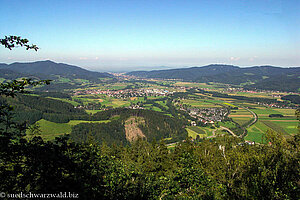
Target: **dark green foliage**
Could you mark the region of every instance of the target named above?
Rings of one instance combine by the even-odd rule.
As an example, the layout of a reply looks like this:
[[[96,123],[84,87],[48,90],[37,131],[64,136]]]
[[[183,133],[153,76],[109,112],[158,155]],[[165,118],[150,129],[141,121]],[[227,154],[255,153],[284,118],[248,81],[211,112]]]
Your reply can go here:
[[[20,46],[23,47],[23,45],[26,49],[27,50],[32,49],[36,51],[39,49],[36,45],[28,45],[29,40],[24,38],[22,38],[19,36],[5,36],[5,38],[4,39],[0,39],[0,44],[4,46],[4,47],[9,49],[10,50],[11,50],[16,47]]]
[[[269,117],[285,117],[281,114],[270,114]]]
[[[48,60],[46,61],[40,61],[29,63],[13,63],[8,65],[4,64],[1,65],[1,69],[6,69],[16,73],[28,76],[32,75],[41,79],[45,79],[45,75],[47,79],[58,79],[58,77],[62,77],[72,79],[70,80],[77,79],[84,79],[89,80],[95,82],[99,82],[99,78],[102,78],[111,77],[113,76],[107,73],[94,72],[75,66],[69,65],[61,63],[56,63]]]
[[[281,104],[279,103],[285,104],[275,99],[264,98],[258,97],[250,97],[234,95],[230,95],[223,93],[221,93],[213,91],[207,91],[199,89],[198,90],[199,92],[205,94],[212,94],[213,97],[228,98],[232,98],[238,100],[247,101],[245,102],[255,103],[257,102],[270,104],[274,103]]]
[[[84,143],[89,141],[90,140],[94,140],[98,142],[99,143],[106,142],[109,144],[116,144],[120,145],[121,144],[125,145],[129,143],[126,139],[125,134],[124,124],[121,122],[123,121],[115,120],[109,123],[82,123],[77,125],[72,128],[71,139],[76,142],[80,143]]]
[[[300,81],[298,77],[299,77],[299,72],[295,71],[294,74],[282,74],[271,77],[267,79],[264,79],[252,85],[248,85],[243,88],[250,89],[257,89],[268,90],[283,91],[298,92],[300,87],[299,82]]]
[[[70,191],[79,194],[80,199],[297,199],[300,190],[297,184],[299,177],[299,149],[299,144],[295,143],[294,139],[287,141],[279,135],[271,133],[266,136],[273,145],[239,145],[241,141],[231,137],[220,137],[213,140],[204,140],[199,143],[195,144],[188,140],[177,145],[173,151],[168,151],[164,143],[149,143],[142,140],[138,140],[128,147],[116,146],[108,147],[105,143],[98,145],[91,139],[85,144],[77,144],[68,142],[65,137],[52,142],[45,142],[36,137],[29,141],[23,140],[1,151],[0,177],[5,177],[0,183],[1,191],[9,193],[27,192],[38,193],[54,193],[62,191]]]
[[[151,144],[144,140],[138,140],[131,145],[126,146],[116,145],[109,147],[103,142],[100,147],[92,136],[98,128],[111,130],[111,124],[121,131],[121,122],[129,116],[138,116],[148,118],[149,130],[152,125],[168,129],[177,123],[177,128],[181,127],[181,122],[168,117],[165,121],[154,111],[116,109],[103,114],[94,115],[94,119],[106,119],[116,114],[120,115],[119,121],[115,120],[109,124],[93,125],[92,129],[84,123],[86,141],[83,145],[71,142],[66,137],[58,138],[52,142],[45,142],[39,137],[24,139],[26,128],[25,124],[14,122],[11,113],[14,108],[6,103],[7,99],[0,99],[0,191],[6,194],[31,193],[50,193],[69,192],[78,194],[79,199],[220,199],[299,199],[300,190],[299,185],[300,176],[299,159],[299,133],[287,140],[281,134],[274,132],[267,132],[266,139],[270,145],[247,145],[239,138],[227,136],[204,140],[198,143],[194,143],[188,140],[178,143],[173,151],[169,151],[163,141],[157,144],[154,139]],[[11,85],[0,85],[0,95],[14,96],[30,83],[24,83],[15,82]],[[42,111],[52,114],[58,111],[52,108],[56,102],[39,99],[51,107],[46,108],[41,105],[36,106]],[[32,109],[33,104],[26,101],[21,104],[26,108]],[[70,113],[81,114],[66,105]],[[164,125],[158,125],[158,119],[153,120],[148,117],[159,118]],[[299,109],[296,112],[298,120],[300,115]],[[21,102],[28,97],[20,100],[18,95],[16,99]],[[121,135],[113,134],[109,137],[116,137]],[[37,99],[29,98],[37,103]],[[97,138],[102,136],[94,134]]]
[[[145,124],[140,124],[139,127],[142,131],[148,141],[159,140],[163,138],[173,138],[167,142],[169,143],[183,140],[187,137],[187,133],[184,127],[184,121],[179,119],[167,116],[159,112],[148,110],[134,110],[122,108],[118,108],[116,109],[112,109],[105,111],[99,112],[91,116],[89,119],[95,121],[112,119],[112,118],[117,115],[121,117],[116,120],[112,120],[112,122],[104,124],[94,124],[90,123],[77,125],[72,129],[71,138],[75,139],[75,141],[83,141],[85,142],[87,138],[87,134],[89,134],[100,143],[104,141],[111,145],[113,142],[126,144],[124,126],[125,121],[132,116],[141,117],[145,120]],[[106,141],[105,138],[109,138]]]
[[[212,82],[216,82],[230,84],[234,84],[238,85],[242,83],[251,82],[256,84],[244,86],[245,88],[254,89],[254,88],[270,90],[291,91],[297,92],[299,87],[299,81],[300,69],[295,67],[296,68],[284,68],[268,66],[251,67],[247,68],[241,68],[236,66],[228,65],[210,65],[202,67],[196,67],[177,69],[164,70],[146,71],[142,71],[130,72],[126,74],[133,75],[143,77],[154,78],[177,79],[188,81],[205,82],[207,83]]]
[[[17,92],[20,93],[24,93],[25,86],[29,86],[27,85],[34,86],[44,84],[50,85],[50,80],[46,80],[34,81],[31,79],[27,79],[23,78],[22,80],[15,80],[8,82],[4,83],[0,83],[0,95],[10,96],[13,97],[15,96]]]
[[[68,103],[53,99],[36,96],[26,95],[22,95],[18,94],[15,98],[4,97],[0,97],[1,102],[7,102],[14,106],[15,118],[19,122],[26,121],[32,124],[41,119],[45,119],[54,122],[61,123],[65,123],[72,119],[88,119],[88,114],[86,114],[84,110],[74,108],[74,106]]]
[[[60,92],[34,92],[34,94],[36,94],[42,97],[46,97],[61,98],[68,99],[72,99],[72,98],[69,94]]]
[[[42,87],[36,88],[35,91],[39,91],[46,92],[44,91],[57,92],[61,92],[65,90],[66,89],[76,89],[82,87],[79,85],[67,83],[55,83],[57,84],[46,85]]]
[[[17,112],[14,108],[13,112],[14,110],[14,118],[16,121],[25,122],[25,121],[29,123],[27,124],[33,124],[43,118],[43,113],[41,111],[37,110],[27,110],[23,111],[19,110]]]
[[[281,99],[286,100],[292,101],[291,102],[296,104],[300,104],[300,95],[288,95],[281,97]]]

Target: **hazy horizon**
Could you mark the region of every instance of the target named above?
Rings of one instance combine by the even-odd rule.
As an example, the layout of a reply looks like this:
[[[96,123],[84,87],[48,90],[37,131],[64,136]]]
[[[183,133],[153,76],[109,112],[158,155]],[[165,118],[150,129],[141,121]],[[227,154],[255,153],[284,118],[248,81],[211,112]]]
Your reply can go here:
[[[145,71],[160,70],[177,69],[186,68],[199,67],[203,67],[211,65],[229,65],[236,66],[242,68],[252,67],[259,66],[269,66],[276,67],[287,68],[292,67],[290,68],[296,67],[300,67],[300,66],[283,66],[267,65],[269,64],[263,65],[243,66],[229,64],[223,63],[211,63],[199,66],[180,66],[176,67],[164,66],[142,66],[129,68],[125,69],[121,68],[114,68],[110,70],[109,71],[106,67],[104,70],[99,69],[94,69],[74,64],[63,62],[56,62],[52,60],[36,60],[38,61],[17,62],[5,63],[1,63],[0,61],[0,64],[5,64],[22,63],[41,62],[45,61],[49,61],[54,62],[58,64],[64,64],[76,66],[78,67],[92,71],[101,72],[107,72],[118,73],[136,71]]]
[[[169,68],[176,68],[202,66],[214,63],[222,63],[240,66],[252,66],[269,65],[285,67],[291,67],[300,66],[300,32],[299,28],[300,24],[300,1],[262,0],[245,1],[241,0],[215,1],[181,1],[177,0],[155,1],[60,1],[56,0],[48,1],[38,1],[34,0],[22,1],[16,1],[0,0],[1,4],[0,13],[1,31],[0,38],[9,35],[20,35],[41,48],[38,52],[29,51],[19,48],[11,51],[0,47],[0,62],[4,63],[21,62],[31,62],[39,60],[50,60],[60,63],[66,63],[97,71],[129,71],[154,68],[158,70],[160,65]]]

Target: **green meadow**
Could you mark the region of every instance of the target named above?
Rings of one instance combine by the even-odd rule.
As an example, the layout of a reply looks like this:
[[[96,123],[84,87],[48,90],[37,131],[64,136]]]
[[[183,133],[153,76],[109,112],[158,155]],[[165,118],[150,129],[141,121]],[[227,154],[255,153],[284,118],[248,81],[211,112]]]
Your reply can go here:
[[[71,120],[67,123],[58,123],[52,122],[42,119],[37,122],[36,122],[40,127],[41,134],[40,135],[43,139],[48,140],[53,140],[55,137],[60,136],[66,134],[70,134],[72,129],[72,126],[74,126],[81,123],[105,123],[110,122],[110,120],[94,121],[76,120]],[[30,132],[28,131],[27,130],[27,134],[30,135]]]
[[[291,109],[269,108],[258,106],[257,105],[256,109],[251,110],[254,112],[258,115],[258,122],[257,122],[253,125],[247,129],[248,133],[245,139],[257,142],[261,142],[262,140],[262,135],[266,133],[269,130],[271,130],[282,133],[287,137],[288,137],[297,133],[298,129],[297,129],[299,122],[296,118],[295,114],[295,110]],[[281,114],[285,117],[269,117],[270,114]]]

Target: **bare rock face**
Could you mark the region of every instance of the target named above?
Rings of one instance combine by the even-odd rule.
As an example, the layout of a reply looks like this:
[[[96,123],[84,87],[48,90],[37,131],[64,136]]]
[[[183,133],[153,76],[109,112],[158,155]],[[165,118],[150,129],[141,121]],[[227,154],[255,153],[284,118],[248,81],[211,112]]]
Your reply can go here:
[[[137,140],[138,138],[142,138],[146,137],[143,133],[141,129],[138,126],[141,124],[145,124],[145,122],[144,118],[140,117],[129,117],[125,122],[125,129],[126,139],[131,142]]]

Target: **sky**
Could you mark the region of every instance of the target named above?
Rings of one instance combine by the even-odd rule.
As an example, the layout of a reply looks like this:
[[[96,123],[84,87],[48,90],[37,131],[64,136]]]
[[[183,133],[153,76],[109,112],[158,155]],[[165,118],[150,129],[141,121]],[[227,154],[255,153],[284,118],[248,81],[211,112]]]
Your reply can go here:
[[[94,0],[35,0],[0,0],[0,39],[8,35],[17,35],[29,39],[30,43],[36,44],[40,48],[39,51],[27,51],[23,48],[17,48],[11,51],[0,47],[0,63],[27,62],[42,60],[51,60],[55,62],[66,63],[97,71],[129,71],[134,70],[202,66],[214,63],[244,66],[269,65],[287,67],[300,65],[300,0],[187,0]]]

